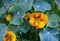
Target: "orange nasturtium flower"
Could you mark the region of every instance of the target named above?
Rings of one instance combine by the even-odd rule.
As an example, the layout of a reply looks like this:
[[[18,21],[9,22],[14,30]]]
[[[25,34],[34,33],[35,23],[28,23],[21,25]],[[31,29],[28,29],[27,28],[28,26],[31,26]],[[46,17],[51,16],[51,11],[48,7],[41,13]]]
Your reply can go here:
[[[16,41],[16,35],[11,31],[7,31],[5,36],[4,37],[4,41]]]
[[[30,25],[35,26],[37,28],[35,29],[44,28],[44,26],[48,23],[48,19],[47,15],[43,14],[45,13],[39,12],[33,12],[30,16],[30,20],[29,21]]]
[[[9,21],[11,20],[11,15],[9,14],[6,16],[6,20]]]

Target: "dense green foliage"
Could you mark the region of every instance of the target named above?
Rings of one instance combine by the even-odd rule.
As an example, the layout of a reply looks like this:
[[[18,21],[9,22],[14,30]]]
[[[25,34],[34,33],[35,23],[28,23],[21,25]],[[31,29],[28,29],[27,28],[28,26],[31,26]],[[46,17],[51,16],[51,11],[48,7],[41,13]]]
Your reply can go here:
[[[17,41],[59,41],[60,36],[59,38],[60,32],[60,0],[0,0],[0,41],[3,41],[3,38],[6,32],[6,30],[12,31],[16,34],[17,38]],[[45,13],[48,17],[48,24],[42,29],[36,30],[36,28],[31,26],[28,21],[29,20],[25,20],[23,17],[25,16],[26,12],[31,12],[29,13],[34,12],[38,12],[36,11],[40,11]],[[11,16],[12,16],[10,21],[9,22],[5,20],[7,19],[5,19],[7,15],[7,14],[11,14]],[[15,5],[12,7],[10,6]]]

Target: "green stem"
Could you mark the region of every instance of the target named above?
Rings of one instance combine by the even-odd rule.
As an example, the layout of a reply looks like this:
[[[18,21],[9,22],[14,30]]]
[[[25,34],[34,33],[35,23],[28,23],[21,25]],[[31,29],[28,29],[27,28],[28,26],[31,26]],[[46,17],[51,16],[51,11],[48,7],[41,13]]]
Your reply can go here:
[[[36,41],[38,40],[38,31],[36,29]]]

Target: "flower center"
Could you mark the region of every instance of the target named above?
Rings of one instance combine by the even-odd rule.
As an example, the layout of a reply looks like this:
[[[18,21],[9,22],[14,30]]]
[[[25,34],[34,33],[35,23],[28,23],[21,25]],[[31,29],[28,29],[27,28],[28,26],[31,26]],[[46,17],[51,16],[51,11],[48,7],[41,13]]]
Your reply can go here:
[[[40,20],[40,15],[36,16],[37,15],[33,15],[35,20],[36,21],[40,21],[41,19]]]

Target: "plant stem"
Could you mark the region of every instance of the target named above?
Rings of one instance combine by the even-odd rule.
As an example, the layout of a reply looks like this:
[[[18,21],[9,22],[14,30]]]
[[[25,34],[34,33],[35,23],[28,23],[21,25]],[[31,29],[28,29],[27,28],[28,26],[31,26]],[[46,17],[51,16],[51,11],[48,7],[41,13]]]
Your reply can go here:
[[[38,40],[38,31],[36,29],[36,41]]]

